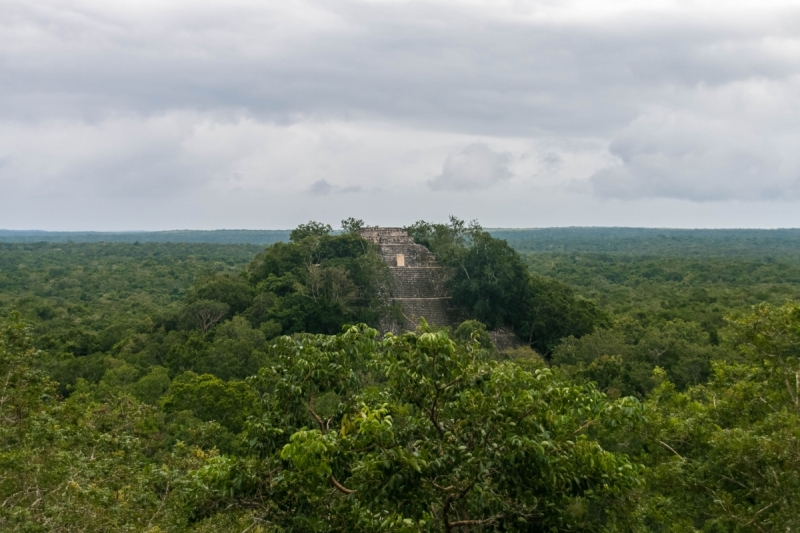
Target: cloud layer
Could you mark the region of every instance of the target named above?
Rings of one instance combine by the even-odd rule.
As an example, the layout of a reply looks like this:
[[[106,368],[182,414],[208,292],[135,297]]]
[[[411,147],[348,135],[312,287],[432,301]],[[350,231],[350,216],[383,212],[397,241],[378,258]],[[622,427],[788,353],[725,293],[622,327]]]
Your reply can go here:
[[[448,194],[458,192],[454,207],[472,205],[483,224],[541,225],[533,213],[559,202],[567,223],[617,223],[616,212],[628,213],[625,224],[681,224],[684,213],[662,219],[648,206],[676,201],[710,225],[730,224],[745,210],[800,201],[800,9],[795,2],[623,2],[564,1],[516,2],[301,0],[295,2],[189,1],[8,0],[0,4],[0,188],[0,227],[112,229],[218,225],[287,226],[295,221],[245,215],[246,198],[263,198],[304,220],[316,216],[314,201],[335,198],[342,211],[367,206],[374,224],[390,218],[398,197],[434,195],[439,201],[412,203],[404,218],[445,218]],[[42,209],[43,202],[72,203],[74,210]],[[789,209],[778,225],[800,225]],[[714,202],[728,206],[729,212],[708,209]],[[493,203],[478,201],[491,191]],[[622,202],[611,212],[603,205]]]
[[[648,106],[637,117],[615,135],[608,150],[616,159],[615,163],[597,171],[590,180],[595,193],[602,196],[628,199],[655,197],[692,200],[793,201],[800,199],[800,130],[795,125],[800,117],[800,80],[795,79],[782,83],[757,80],[712,88],[699,88],[684,95],[682,107]]]
[[[431,189],[439,191],[478,191],[508,181],[512,175],[509,166],[511,155],[507,153],[497,153],[491,150],[487,145],[480,143],[473,143],[458,152],[448,155],[444,163],[441,174],[428,183]]]

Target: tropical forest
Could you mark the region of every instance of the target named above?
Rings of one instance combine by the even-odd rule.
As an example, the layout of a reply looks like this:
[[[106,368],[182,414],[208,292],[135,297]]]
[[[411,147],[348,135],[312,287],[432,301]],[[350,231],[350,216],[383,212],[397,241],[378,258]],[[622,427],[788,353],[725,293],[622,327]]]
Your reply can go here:
[[[800,531],[800,230],[671,230],[620,228],[491,229],[453,217],[444,222],[417,221],[401,229],[408,240],[428,251],[446,275],[443,288],[455,319],[447,324],[407,313],[392,297],[393,268],[378,244],[366,237],[364,221],[349,218],[339,228],[313,221],[289,231],[174,232],[133,234],[0,232],[0,532],[280,533],[377,532],[590,532],[751,533]]]

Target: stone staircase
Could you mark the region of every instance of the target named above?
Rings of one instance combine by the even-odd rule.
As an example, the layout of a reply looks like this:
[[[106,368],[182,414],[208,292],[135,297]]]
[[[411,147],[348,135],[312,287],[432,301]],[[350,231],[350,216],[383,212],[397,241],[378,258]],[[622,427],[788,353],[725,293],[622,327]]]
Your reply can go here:
[[[407,267],[389,267],[393,282],[392,291],[392,297],[396,299],[444,298],[448,297],[445,285],[447,278],[447,272],[445,268],[435,266],[421,267]]]
[[[400,302],[405,320],[401,327],[405,330],[413,330],[419,323],[419,318],[424,318],[428,324],[438,326],[452,326],[453,322],[451,315],[452,311],[450,307],[449,298],[433,299],[405,299]]]
[[[360,231],[361,236],[379,246],[381,257],[389,267],[392,280],[390,300],[399,304],[403,318],[400,324],[393,321],[382,328],[387,331],[398,332],[405,330],[413,330],[418,324],[420,318],[424,318],[429,324],[437,326],[454,326],[454,314],[446,288],[448,269],[440,265],[433,254],[425,247],[414,243],[403,228],[365,228]]]
[[[425,247],[414,243],[406,244],[380,244],[380,252],[383,259],[390,267],[398,266],[396,262],[398,254],[403,255],[406,267],[415,267],[438,266],[435,256]]]

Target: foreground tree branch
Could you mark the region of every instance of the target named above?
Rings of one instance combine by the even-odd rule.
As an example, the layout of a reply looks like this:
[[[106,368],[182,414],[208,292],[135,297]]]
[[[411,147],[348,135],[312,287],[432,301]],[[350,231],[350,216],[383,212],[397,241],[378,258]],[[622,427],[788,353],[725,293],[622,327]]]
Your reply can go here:
[[[330,479],[334,487],[341,492],[348,495],[353,493],[356,491],[347,488],[342,485],[337,481],[333,475],[332,476],[331,474]]]
[[[448,524],[450,528],[456,527],[460,527],[473,525],[480,526],[487,525],[495,522],[504,515],[499,514],[495,516],[490,518],[477,520],[473,519],[462,520],[454,522],[449,522]]]

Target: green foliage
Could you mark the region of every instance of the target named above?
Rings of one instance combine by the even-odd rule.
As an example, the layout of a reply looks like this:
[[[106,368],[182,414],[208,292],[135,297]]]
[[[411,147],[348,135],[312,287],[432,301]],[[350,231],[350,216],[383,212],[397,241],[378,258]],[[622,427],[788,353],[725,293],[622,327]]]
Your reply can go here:
[[[327,234],[331,229],[310,223],[299,228],[289,244],[279,243],[270,247],[252,261],[247,272],[249,282],[255,289],[255,297],[246,314],[255,327],[268,322],[270,332],[287,334],[296,332],[337,333],[344,324],[363,322],[376,325],[385,305],[380,297],[388,283],[388,269],[372,246],[355,232],[332,236]]]
[[[262,455],[277,454],[290,466],[272,480],[271,520],[282,528],[327,531],[360,530],[415,531],[449,530],[469,524],[504,531],[528,531],[531,527],[558,530],[597,530],[603,526],[605,505],[638,486],[639,468],[623,455],[607,452],[586,431],[591,425],[596,432],[632,427],[642,421],[641,406],[632,398],[611,403],[593,387],[574,387],[558,382],[546,368],[528,373],[513,362],[493,363],[477,341],[455,344],[444,331],[432,332],[423,325],[422,331],[377,341],[374,330],[353,328],[338,337],[283,338],[274,355],[281,364],[261,371],[255,382],[264,392],[265,418],[249,430]],[[323,391],[340,391],[341,406],[334,416],[324,420],[315,409],[315,398]],[[363,387],[364,379],[347,367],[363,359],[379,386]]]
[[[0,242],[13,243],[57,243],[61,244],[84,243],[124,243],[140,245],[147,243],[160,243],[172,246],[183,244],[248,245],[256,245],[261,247],[279,242],[289,241],[290,230],[181,230],[150,232],[124,232],[120,233],[106,232],[60,232],[21,230],[0,230]]]
[[[672,531],[792,531],[800,526],[797,510],[800,482],[800,414],[795,399],[796,381],[796,347],[800,339],[800,317],[797,304],[788,304],[779,308],[761,306],[732,322],[733,341],[749,358],[749,363],[737,364],[715,362],[710,382],[679,393],[669,381],[663,381],[654,391],[648,403],[650,414],[644,438],[646,454],[641,455],[651,466],[641,505],[634,516],[642,529],[652,530],[653,523],[672,523]],[[656,376],[663,380],[663,372],[657,371]]]
[[[263,455],[272,454],[287,442],[288,437],[297,430],[317,422],[314,418],[315,399],[332,393],[341,399],[351,398],[361,389],[366,361],[378,346],[377,331],[363,327],[351,327],[342,334],[336,336],[316,335],[304,335],[293,338],[285,336],[278,338],[270,347],[270,364],[264,367],[250,380],[251,384],[261,395],[263,414],[260,420],[252,421],[248,430],[253,439],[252,444]]]
[[[204,300],[196,300],[188,304],[186,308],[186,313],[193,326],[199,328],[202,333],[207,333],[227,315],[228,315],[231,307],[227,304],[219,301],[202,299]]]
[[[46,369],[58,383],[56,393],[67,396],[80,378],[97,384],[108,369],[119,361],[128,362],[143,376],[155,365],[167,366],[164,356],[168,348],[157,342],[166,332],[158,332],[161,327],[176,328],[180,317],[185,317],[183,302],[196,278],[205,278],[212,272],[220,274],[241,270],[257,251],[258,247],[196,244],[62,244],[0,244],[0,316],[8,316],[16,308],[32,329],[37,347],[48,355],[39,359],[38,368]]]
[[[693,230],[637,228],[570,227],[565,228],[508,229],[500,228],[486,229],[496,238],[505,240],[518,252],[551,253],[599,253],[646,254],[652,256],[703,257],[714,256],[719,257],[788,256],[797,257],[800,241],[800,229],[759,230],[755,229],[710,230],[699,229]],[[289,240],[290,230],[220,230],[208,231],[196,230],[112,233],[108,232],[57,232],[0,230],[0,242],[13,243],[142,243],[170,243],[174,245],[189,243],[239,244],[264,246]]]
[[[631,395],[644,396],[657,384],[651,375],[656,366],[666,371],[668,378],[681,390],[704,382],[710,375],[712,360],[723,357],[724,350],[712,345],[707,335],[699,325],[678,320],[673,320],[659,327],[638,328],[632,331],[628,321],[620,322],[610,329],[602,329],[580,338],[570,337],[564,339],[555,349],[551,359],[552,363],[566,369],[577,379],[596,382],[602,390],[611,395]]]
[[[332,227],[330,225],[312,221],[306,224],[301,224],[295,229],[290,232],[290,240],[294,242],[298,242],[308,237],[314,236],[315,237],[321,237],[327,235],[332,231]]]
[[[231,314],[238,314],[243,312],[251,305],[254,294],[254,288],[242,277],[216,273],[194,284],[191,294],[187,297],[187,301],[215,301],[226,305]]]
[[[342,231],[348,233],[358,234],[359,230],[365,227],[364,221],[360,219],[356,219],[352,217],[342,220],[341,223]]]
[[[242,379],[256,373],[258,369],[265,361],[264,351],[266,347],[265,335],[261,330],[252,328],[251,323],[241,316],[237,316],[232,319],[218,326],[214,332],[214,338],[209,348],[213,359],[204,362],[205,366],[204,372],[212,373],[223,379]]]
[[[453,301],[468,309],[469,314],[493,329],[504,326],[517,330],[528,310],[528,272],[516,253],[505,242],[494,239],[486,232],[476,232],[472,240],[471,246],[462,254],[457,263],[450,263],[453,267],[453,274],[449,284]]]
[[[40,354],[34,350],[29,330],[16,316],[0,325],[0,366],[5,384],[0,395],[0,498],[0,529],[10,532],[63,531],[131,531],[159,527],[166,531],[185,527],[189,521],[180,487],[188,481],[188,471],[201,465],[204,457],[182,446],[161,455],[158,462],[149,458],[157,448],[159,439],[159,417],[156,411],[124,395],[114,395],[100,404],[92,399],[92,392],[85,382],[79,382],[76,392],[66,401],[57,401],[52,395],[52,384],[39,372],[33,369]]]
[[[141,401],[152,405],[157,403],[158,401],[169,389],[171,381],[167,369],[161,366],[154,366],[151,371],[129,387],[131,394]]]
[[[564,228],[508,229],[497,228],[488,230],[494,237],[508,241],[512,247],[522,253],[529,252],[537,254],[611,254],[623,256],[644,256],[664,258],[724,258],[731,260],[738,258],[792,257],[796,261],[800,247],[800,229],[675,229],[653,228],[589,227],[570,227]]]
[[[247,418],[256,414],[258,405],[256,397],[246,384],[240,381],[224,381],[210,374],[197,375],[192,372],[186,372],[173,380],[169,393],[162,401],[163,409],[168,413],[183,411],[190,411],[198,418],[205,421],[216,421],[234,433],[240,432]]]
[[[779,305],[789,298],[800,298],[800,269],[796,262],[762,257],[744,257],[736,242],[731,242],[732,257],[721,257],[725,250],[711,249],[709,257],[642,256],[621,254],[531,254],[524,257],[533,271],[555,277],[570,285],[574,291],[596,300],[615,318],[611,334],[597,331],[580,339],[563,339],[561,348],[555,348],[552,355],[553,364],[570,366],[575,378],[596,381],[601,388],[610,394],[644,394],[653,388],[652,368],[659,365],[679,390],[704,382],[711,374],[711,362],[715,360],[745,361],[741,354],[724,347],[724,314],[738,313],[761,301]],[[583,352],[583,361],[575,361],[567,352]]]
[[[485,325],[477,320],[466,320],[459,325],[453,333],[453,339],[460,342],[465,343],[472,341],[478,342],[483,350],[491,350],[493,347],[491,336]]]
[[[755,251],[752,256],[723,257],[711,255],[698,257],[692,256],[650,256],[637,254],[577,253],[562,254],[548,253],[524,254],[524,259],[532,272],[559,280],[569,285],[578,293],[597,302],[602,308],[617,317],[628,317],[644,326],[657,325],[675,319],[699,323],[712,339],[718,340],[718,330],[724,326],[723,316],[762,302],[781,304],[788,299],[800,299],[800,262],[788,256],[772,258]]]
[[[800,411],[800,303],[787,303],[779,307],[762,304],[755,306],[750,314],[732,318],[729,322],[734,341],[741,352],[751,360],[759,363],[768,374],[771,381],[775,383],[784,382],[788,399],[775,398],[776,401],[782,404],[788,400],[796,409]]]
[[[447,224],[436,224],[423,221],[418,221],[406,229],[415,242],[425,246],[431,250],[446,264],[455,264],[462,258],[470,247],[475,237],[484,232],[477,221],[472,221],[468,224],[454,216],[450,216]]]
[[[37,355],[30,334],[30,329],[21,319],[19,314],[12,314],[9,320],[0,322],[0,381],[0,419],[3,425],[22,423],[39,407],[43,396],[51,392],[52,384],[44,373],[36,369],[35,360]]]
[[[385,267],[373,248],[357,235],[362,221],[346,220],[339,235],[320,224],[303,225],[294,240],[261,250],[245,246],[118,244],[0,245],[0,403],[0,531],[151,531],[595,531],[752,532],[798,530],[800,305],[785,301],[800,296],[800,274],[790,232],[692,233],[606,229],[513,234],[510,243],[537,252],[519,258],[509,246],[475,225],[453,219],[446,225],[415,224],[412,232],[462,275],[460,296],[493,327],[510,325],[549,359],[526,346],[497,353],[485,324],[469,319],[451,334],[421,325],[415,333],[382,337],[366,325],[341,329],[344,323],[376,323],[387,281]],[[205,327],[197,313],[209,311]]]
[[[501,358],[511,360],[524,369],[532,372],[544,369],[548,367],[547,363],[542,356],[528,346],[519,346],[519,347],[507,350],[501,353]]]
[[[555,280],[531,275],[517,252],[510,247],[506,241],[494,238],[474,221],[468,225],[453,216],[447,224],[435,224],[419,221],[407,229],[416,242],[430,248],[452,271],[448,284],[453,303],[464,310],[467,314],[485,324],[490,329],[508,327],[533,347],[543,353],[548,354],[561,338],[571,335],[579,337],[608,322],[607,316],[593,302],[577,297],[568,286]]]
[[[522,322],[516,328],[520,336],[528,341],[531,345],[542,353],[549,354],[561,339],[569,336],[580,337],[608,324],[610,318],[594,302],[576,296],[573,290],[567,285],[559,281],[535,275],[529,275],[527,292],[528,308],[522,316]]]

